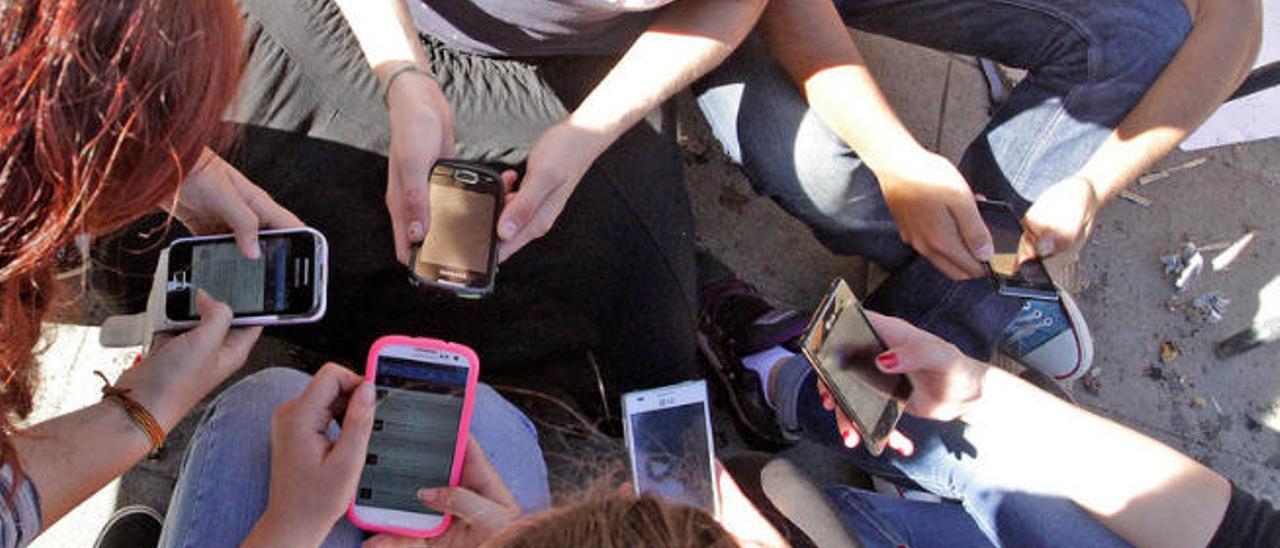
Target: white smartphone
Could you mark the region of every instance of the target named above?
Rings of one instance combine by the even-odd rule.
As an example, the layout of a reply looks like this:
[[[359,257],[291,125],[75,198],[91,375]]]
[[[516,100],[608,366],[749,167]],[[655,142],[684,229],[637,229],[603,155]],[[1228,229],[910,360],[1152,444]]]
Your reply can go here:
[[[256,261],[245,258],[232,235],[199,236],[175,240],[169,247],[165,291],[165,313],[168,326],[177,329],[193,327],[199,323],[195,300],[198,289],[203,289],[215,298],[230,305],[234,315],[232,325],[272,325],[316,322],[324,315],[327,303],[328,246],[323,234],[310,228],[261,231],[257,237],[261,256]]]
[[[374,382],[378,399],[374,415],[374,424],[356,494],[348,511],[350,522],[366,530],[423,538],[439,535],[447,529],[451,516],[423,506],[416,495],[419,489],[458,485],[467,444],[470,418],[479,366],[475,353],[466,346],[437,340],[386,335],[373,344],[366,365],[366,380]]]
[[[718,483],[706,383],[700,380],[624,394],[623,398],[624,430],[634,487],[637,494],[652,493],[672,502],[685,504],[703,509],[719,519],[720,515]]]

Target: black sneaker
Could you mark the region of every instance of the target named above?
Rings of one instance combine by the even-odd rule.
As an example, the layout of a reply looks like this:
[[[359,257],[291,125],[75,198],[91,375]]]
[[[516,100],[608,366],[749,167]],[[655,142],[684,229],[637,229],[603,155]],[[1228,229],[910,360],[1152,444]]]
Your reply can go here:
[[[103,528],[94,544],[95,548],[155,548],[158,544],[163,524],[163,517],[154,509],[141,505],[132,505],[121,508],[114,513]]]
[[[795,311],[777,309],[765,300],[754,287],[739,279],[722,263],[708,253],[700,251],[697,258],[700,292],[698,348],[711,374],[726,395],[740,429],[748,441],[763,448],[775,449],[791,445],[799,438],[795,433],[785,431],[778,423],[774,411],[764,398],[765,379],[743,365],[741,358],[777,346],[782,346],[795,351],[797,339],[807,325],[807,318]]]

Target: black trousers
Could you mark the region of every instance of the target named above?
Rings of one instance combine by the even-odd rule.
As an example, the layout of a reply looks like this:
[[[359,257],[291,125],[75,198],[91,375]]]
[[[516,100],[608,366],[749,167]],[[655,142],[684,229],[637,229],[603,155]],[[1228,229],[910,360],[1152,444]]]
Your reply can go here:
[[[648,387],[695,378],[695,305],[692,215],[674,135],[674,117],[657,113],[624,135],[586,174],[552,230],[501,265],[494,294],[476,302],[430,294],[409,284],[406,269],[395,260],[385,196],[388,114],[374,77],[337,7],[328,0],[242,0],[249,57],[239,99],[228,117],[244,130],[230,161],[281,203],[327,236],[332,247],[328,313],[320,324],[278,329],[275,334],[313,348],[360,360],[373,340],[386,333],[436,337],[469,345],[480,354],[483,375],[520,376],[533,364],[559,359],[569,353],[594,352],[612,392]],[[536,137],[575,107],[614,63],[613,58],[491,59],[450,50],[431,38],[422,37],[435,74],[453,108],[458,157],[520,169]]]

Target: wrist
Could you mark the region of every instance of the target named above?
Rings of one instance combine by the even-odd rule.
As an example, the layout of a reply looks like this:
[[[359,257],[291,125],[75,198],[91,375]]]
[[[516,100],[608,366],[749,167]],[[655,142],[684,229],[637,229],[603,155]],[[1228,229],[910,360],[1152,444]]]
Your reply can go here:
[[[268,507],[244,541],[242,545],[246,547],[295,546],[318,546],[323,540],[323,535],[317,532],[323,529],[322,533],[328,533],[327,528],[309,527],[295,519],[287,512],[279,511],[269,503]]]
[[[616,140],[617,136],[602,128],[583,124],[571,115],[548,131],[555,131],[558,139],[567,141],[566,150],[578,151],[574,158],[582,160],[584,165],[577,171],[584,173],[597,158]]]

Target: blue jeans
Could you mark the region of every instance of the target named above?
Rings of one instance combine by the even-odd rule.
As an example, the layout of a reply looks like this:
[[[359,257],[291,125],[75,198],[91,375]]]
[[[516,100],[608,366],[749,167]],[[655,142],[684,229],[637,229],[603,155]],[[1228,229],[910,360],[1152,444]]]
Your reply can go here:
[[[823,410],[814,375],[801,355],[779,365],[774,392],[779,422],[786,428],[802,430],[804,436],[825,445],[839,448],[863,470],[910,489],[926,490],[942,497],[960,501],[960,505],[909,500],[863,491],[845,486],[828,486],[826,490],[849,528],[867,548],[903,546],[978,546],[1099,547],[1129,545],[1070,500],[1023,493],[1016,485],[998,484],[984,474],[983,451],[965,440],[963,423],[956,421],[945,423],[904,415],[897,426],[916,446],[912,457],[903,457],[889,450],[874,458],[863,447],[851,450],[843,447],[832,412]]]
[[[311,377],[293,369],[273,368],[254,373],[226,390],[211,404],[190,444],[170,504],[159,546],[167,548],[193,546],[208,547],[239,546],[267,507],[270,481],[270,422],[275,407],[300,395]],[[488,385],[477,385],[471,431],[526,514],[551,506],[546,469],[534,427],[527,417]],[[335,525],[323,544],[328,547],[359,547],[364,534],[344,518]],[[336,435],[336,423],[330,429]]]
[[[834,0],[847,26],[940,50],[984,57],[1030,71],[964,153],[958,168],[975,190],[993,199],[1008,201],[1022,213],[1046,188],[1078,170],[1144,94],[1182,44],[1192,25],[1181,0],[1136,0],[1119,3],[1100,0]],[[998,297],[984,280],[952,282],[902,242],[874,176],[849,147],[817,117],[758,36],[751,37],[721,66],[693,86],[701,109],[729,157],[742,167],[755,189],[807,224],[822,243],[835,252],[866,256],[894,274],[868,301],[869,307],[908,320],[951,341],[970,356],[989,359],[999,334],[1017,312],[1019,301]]]

